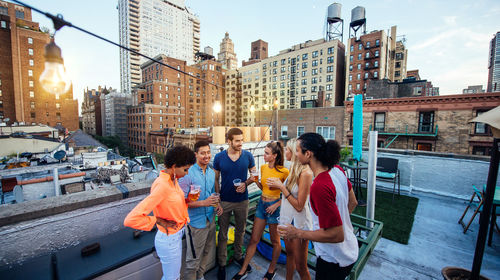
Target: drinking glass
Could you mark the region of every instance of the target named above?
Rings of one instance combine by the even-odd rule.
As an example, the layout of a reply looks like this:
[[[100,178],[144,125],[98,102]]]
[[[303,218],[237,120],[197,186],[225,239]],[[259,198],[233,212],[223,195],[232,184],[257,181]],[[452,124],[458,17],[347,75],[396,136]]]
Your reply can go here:
[[[201,186],[193,184],[193,185],[190,186],[190,191],[188,195],[189,200],[193,201],[197,201],[199,199],[201,188]]]

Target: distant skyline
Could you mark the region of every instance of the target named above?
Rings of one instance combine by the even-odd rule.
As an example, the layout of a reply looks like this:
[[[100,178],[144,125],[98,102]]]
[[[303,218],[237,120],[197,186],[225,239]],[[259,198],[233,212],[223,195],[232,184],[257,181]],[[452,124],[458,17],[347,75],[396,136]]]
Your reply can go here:
[[[489,42],[500,28],[498,17],[500,13],[500,1],[482,0],[472,2],[463,0],[455,1],[408,0],[404,1],[388,0],[379,1],[341,1],[344,24],[344,44],[348,39],[351,10],[358,5],[366,8],[367,32],[375,30],[389,30],[391,26],[396,25],[398,36],[405,35],[408,52],[407,70],[419,69],[421,78],[432,81],[434,86],[440,87],[440,94],[461,94],[463,89],[470,85],[482,85],[486,88],[487,78],[487,65]],[[228,32],[234,44],[239,66],[242,60],[249,60],[251,42],[260,39],[269,43],[269,56],[277,55],[279,51],[299,43],[324,37],[324,24],[327,8],[333,1],[318,0],[302,1],[298,0],[252,1],[250,6],[247,1],[221,0],[216,1],[196,0],[186,0],[186,6],[199,17],[201,22],[201,51],[206,46],[213,47],[216,58],[224,32]],[[67,70],[72,78],[75,97],[82,101],[84,88],[96,88],[100,85],[119,89],[119,51],[118,47],[92,37],[72,28],[65,27],[56,33],[56,43],[61,47]],[[82,2],[55,0],[36,1],[28,0],[27,3],[52,14],[62,14],[69,22],[114,41],[118,43],[118,18],[117,1],[102,1],[90,0]],[[33,12],[33,20],[53,30],[52,23],[44,16]]]

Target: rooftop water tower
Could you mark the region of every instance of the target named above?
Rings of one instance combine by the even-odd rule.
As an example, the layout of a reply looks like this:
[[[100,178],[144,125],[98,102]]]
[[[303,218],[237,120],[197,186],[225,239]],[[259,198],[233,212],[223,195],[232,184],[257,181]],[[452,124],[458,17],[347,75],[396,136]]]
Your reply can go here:
[[[326,40],[329,41],[337,39],[341,41],[343,40],[343,19],[341,19],[341,11],[342,5],[339,3],[334,3],[327,7],[327,13],[326,22],[327,26],[326,31]]]
[[[365,8],[360,6],[358,6],[353,9],[352,8],[350,26],[349,37],[351,37],[351,30],[354,31],[354,36],[355,38],[357,34],[356,34],[359,29],[362,28],[362,35],[366,34],[366,25]]]

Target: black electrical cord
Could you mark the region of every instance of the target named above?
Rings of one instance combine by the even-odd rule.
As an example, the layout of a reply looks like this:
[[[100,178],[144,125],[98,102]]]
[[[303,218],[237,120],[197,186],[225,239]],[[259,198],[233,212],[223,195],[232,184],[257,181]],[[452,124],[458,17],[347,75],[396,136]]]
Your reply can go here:
[[[58,14],[59,15],[53,15],[47,12],[45,12],[34,7],[17,0],[12,0],[12,1],[44,15],[52,20],[55,30],[57,31],[63,27],[66,26],[74,28],[87,34],[102,40],[133,53],[148,59],[178,72],[182,73],[186,75],[202,81],[217,87],[217,88],[221,88],[225,89],[225,87],[213,83],[178,69],[163,62],[150,57],[134,50],[119,44],[89,31],[74,25],[70,22],[64,20],[62,15]]]

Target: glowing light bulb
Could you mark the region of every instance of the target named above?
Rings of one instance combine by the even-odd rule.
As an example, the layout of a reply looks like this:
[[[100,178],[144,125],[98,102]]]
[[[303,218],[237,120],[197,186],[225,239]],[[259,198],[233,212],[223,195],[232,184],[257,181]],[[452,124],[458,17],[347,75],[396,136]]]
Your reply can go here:
[[[214,112],[218,113],[221,112],[222,108],[222,107],[219,101],[216,101],[214,105],[213,104],[213,108]]]
[[[40,75],[39,80],[44,90],[50,93],[57,94],[64,94],[70,89],[71,85],[71,81],[66,73],[63,59],[61,55],[61,50],[55,43],[53,39],[51,39],[51,42],[45,46],[45,68],[42,74]]]

